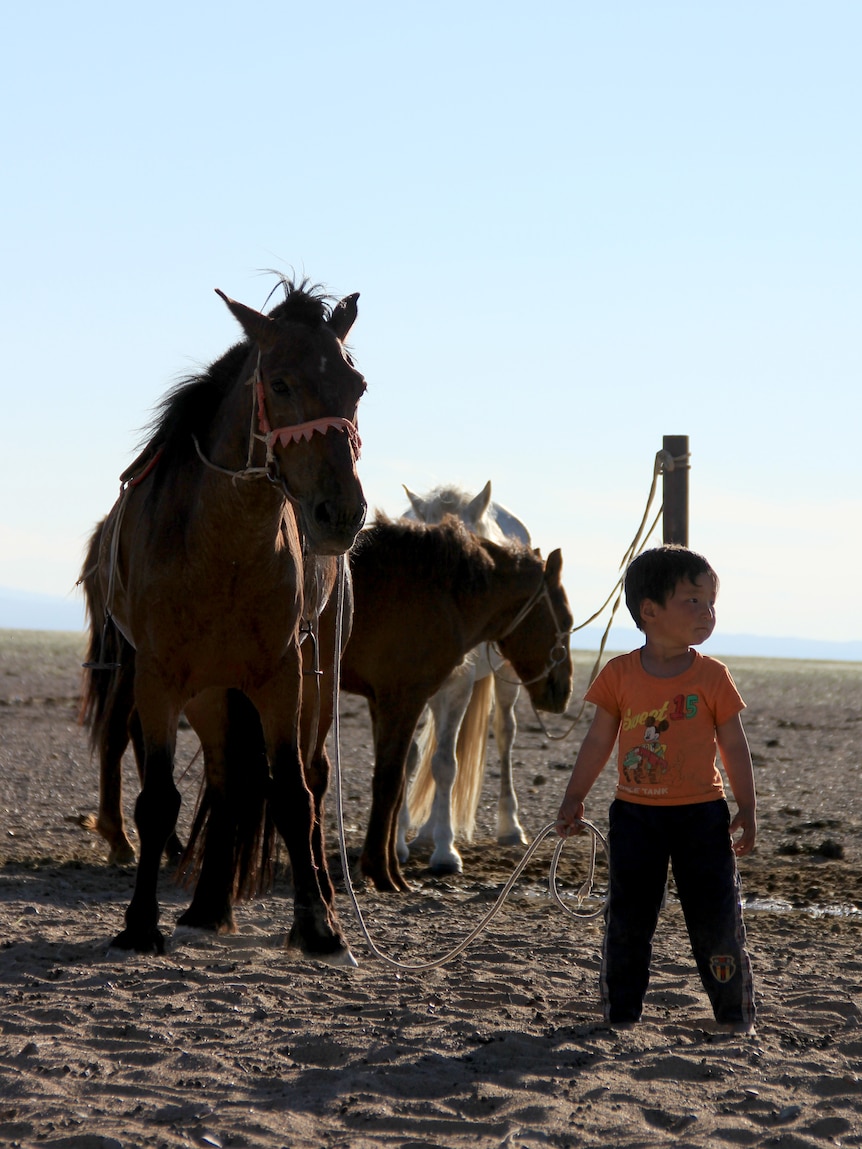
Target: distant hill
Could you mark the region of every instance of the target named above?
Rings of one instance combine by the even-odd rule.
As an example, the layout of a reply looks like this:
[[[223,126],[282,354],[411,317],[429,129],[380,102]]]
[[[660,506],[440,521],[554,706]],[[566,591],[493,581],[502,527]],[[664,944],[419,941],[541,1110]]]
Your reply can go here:
[[[785,637],[725,634],[720,632],[701,649],[718,657],[722,655],[833,661],[862,661],[862,641],[843,642]],[[85,629],[84,597],[76,593],[66,598],[0,588],[0,629],[22,629],[76,631]],[[630,650],[640,644],[641,639],[635,628],[613,627],[607,649],[613,651]],[[603,631],[592,626],[573,635],[572,646],[580,650],[597,650]]]
[[[72,594],[67,598],[4,588],[0,588],[0,629],[25,629],[75,631],[85,629],[85,613],[83,596],[78,593]]]
[[[716,657],[731,656],[838,661],[862,661],[862,641],[845,642],[787,637],[726,634],[719,632],[699,649]],[[633,628],[627,629],[613,627],[605,649],[615,651],[628,651],[642,644],[642,636]],[[597,628],[586,628],[574,635],[572,641],[574,649],[597,650],[603,631]]]

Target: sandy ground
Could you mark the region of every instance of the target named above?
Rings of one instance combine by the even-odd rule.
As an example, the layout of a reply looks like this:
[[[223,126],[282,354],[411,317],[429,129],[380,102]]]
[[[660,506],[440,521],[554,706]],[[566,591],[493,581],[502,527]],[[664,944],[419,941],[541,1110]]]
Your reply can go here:
[[[758,986],[759,1024],[755,1037],[716,1035],[692,962],[679,910],[672,897],[659,925],[645,1019],[631,1032],[604,1027],[596,1008],[600,923],[572,921],[547,894],[547,873],[554,843],[544,842],[499,915],[461,957],[429,973],[400,970],[371,954],[345,894],[339,894],[341,918],[360,966],[334,969],[284,951],[281,944],[290,919],[289,874],[281,870],[273,895],[238,909],[239,936],[220,940],[175,934],[165,957],[107,954],[131,893],[134,871],[107,867],[103,844],[79,828],[76,816],[96,809],[96,771],[75,714],[83,640],[74,635],[2,631],[0,652],[0,1144],[88,1149],[140,1146],[367,1147],[762,1146],[862,1145],[862,814],[859,743],[862,732],[862,664],[728,661],[749,707],[745,718],[755,760],[761,812],[759,850],[741,863],[750,947]],[[404,963],[418,964],[449,951],[490,908],[522,852],[497,846],[493,826],[496,774],[493,748],[476,837],[466,848],[463,877],[434,880],[420,859],[407,869],[414,889],[407,895],[379,895],[356,883],[363,915],[376,945]],[[583,727],[563,741],[550,740],[523,704],[515,756],[523,822],[533,834],[553,819]],[[346,696],[341,703],[347,849],[355,861],[364,831],[371,764],[370,733],[364,702]],[[187,819],[199,784],[194,737],[183,733],[177,763]],[[577,882],[587,857],[583,843],[566,847],[560,870],[563,888]],[[188,899],[164,871],[163,922],[168,931]],[[606,770],[587,812],[604,828],[612,778]],[[129,807],[136,791],[133,766],[125,764]],[[343,890],[331,809],[333,869]],[[584,686],[590,657],[578,658],[578,690]]]

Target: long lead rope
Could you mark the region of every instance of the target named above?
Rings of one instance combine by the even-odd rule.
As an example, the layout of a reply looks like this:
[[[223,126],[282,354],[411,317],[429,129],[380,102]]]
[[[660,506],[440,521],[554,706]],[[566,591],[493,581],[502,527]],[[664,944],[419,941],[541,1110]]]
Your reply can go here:
[[[620,563],[620,575],[604,602],[591,616],[571,629],[570,634],[578,632],[600,617],[611,602],[611,609],[588,681],[588,685],[592,683],[599,672],[603,656],[613,623],[624,594],[625,571],[631,561],[643,551],[656,529],[663,513],[663,502],[648,527],[649,516],[656,494],[659,477],[679,467],[689,468],[689,455],[673,456],[665,450],[661,450],[655,455],[651,485],[640,524]],[[533,706],[533,713],[545,737],[552,741],[563,741],[571,735],[584,713],[586,704],[583,700],[576,714],[566,717],[569,724],[563,733],[554,733],[549,730],[541,715]]]
[[[388,955],[378,947],[371,936],[362,913],[351,877],[344,825],[342,775],[340,751],[340,723],[339,704],[340,690],[338,657],[343,629],[344,601],[344,555],[338,559],[335,660],[333,679],[333,720],[336,814],[340,855],[345,884],[359,927],[372,953],[379,959],[400,970],[408,972],[422,972],[441,967],[460,955],[486,928],[499,912],[517,880],[545,838],[556,831],[556,822],[549,823],[537,835],[499,894],[493,906],[463,940],[441,957],[418,963],[405,963]],[[604,901],[594,910],[579,910],[591,895],[598,844],[602,846],[607,861],[610,861],[607,840],[593,823],[584,820],[581,824],[591,836],[591,852],[588,876],[575,896],[579,909],[575,910],[565,903],[557,887],[556,874],[561,853],[568,839],[560,838],[555,848],[549,871],[549,889],[552,897],[564,912],[577,920],[598,917],[604,910]]]

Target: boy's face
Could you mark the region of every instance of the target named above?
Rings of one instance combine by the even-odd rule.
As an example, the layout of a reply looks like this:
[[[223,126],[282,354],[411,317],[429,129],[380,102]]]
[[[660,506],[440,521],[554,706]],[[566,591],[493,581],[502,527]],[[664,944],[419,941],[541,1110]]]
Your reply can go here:
[[[693,582],[687,579],[681,580],[676,586],[663,605],[648,599],[642,603],[641,612],[645,632],[650,639],[672,645],[689,646],[699,645],[708,639],[714,630],[716,618],[715,613],[716,589],[714,581],[707,575],[703,575]]]

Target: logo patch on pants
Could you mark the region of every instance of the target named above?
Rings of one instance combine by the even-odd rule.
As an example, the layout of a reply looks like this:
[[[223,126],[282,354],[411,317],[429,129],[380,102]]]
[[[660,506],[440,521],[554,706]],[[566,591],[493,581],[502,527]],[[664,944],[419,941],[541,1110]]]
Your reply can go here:
[[[713,955],[710,959],[710,970],[714,978],[721,983],[725,983],[732,979],[737,970],[735,958],[731,955]]]

